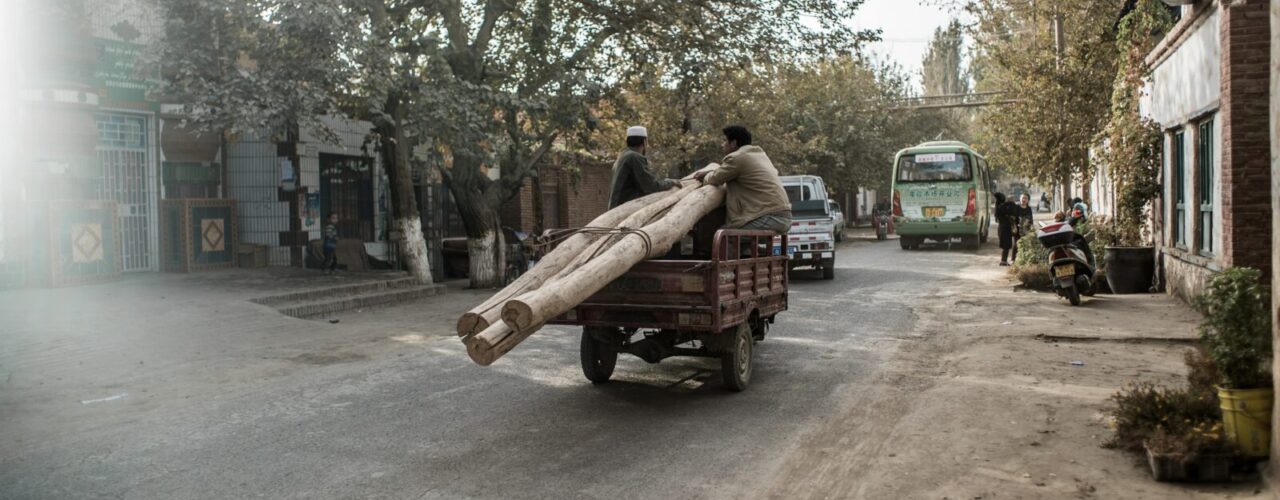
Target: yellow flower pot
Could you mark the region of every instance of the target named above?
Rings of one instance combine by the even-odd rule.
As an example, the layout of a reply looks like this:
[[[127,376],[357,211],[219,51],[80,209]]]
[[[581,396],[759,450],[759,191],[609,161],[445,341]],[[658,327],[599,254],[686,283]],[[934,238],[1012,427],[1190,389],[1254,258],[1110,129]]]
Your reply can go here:
[[[1258,458],[1264,458],[1269,455],[1271,438],[1271,419],[1274,397],[1273,388],[1253,389],[1229,389],[1219,388],[1218,392],[1223,419],[1224,430],[1228,440],[1235,443],[1244,456]]]

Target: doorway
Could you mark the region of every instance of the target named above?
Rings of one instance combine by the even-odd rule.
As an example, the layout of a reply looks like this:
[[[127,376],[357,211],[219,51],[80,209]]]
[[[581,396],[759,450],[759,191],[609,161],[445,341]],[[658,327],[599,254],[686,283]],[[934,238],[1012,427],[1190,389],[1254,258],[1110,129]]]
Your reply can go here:
[[[157,246],[157,183],[151,155],[149,117],[140,115],[113,113],[102,113],[95,116],[99,139],[97,154],[102,169],[98,192],[99,199],[116,201],[119,220],[122,255],[122,272],[156,270],[153,241]]]
[[[371,242],[375,241],[375,208],[373,190],[372,160],[366,157],[323,154],[319,156],[320,170],[320,192],[322,225],[327,224],[330,212],[338,215],[337,229],[340,238]]]

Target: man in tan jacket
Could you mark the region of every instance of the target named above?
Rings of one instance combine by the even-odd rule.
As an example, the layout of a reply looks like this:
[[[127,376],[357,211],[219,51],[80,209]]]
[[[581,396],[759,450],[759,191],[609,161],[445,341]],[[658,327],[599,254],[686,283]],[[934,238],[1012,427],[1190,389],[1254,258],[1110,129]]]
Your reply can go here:
[[[751,133],[742,126],[733,125],[722,129],[725,139],[721,146],[725,155],[718,169],[699,171],[694,178],[711,185],[726,185],[727,228],[769,230],[779,234],[786,234],[791,227],[792,217],[789,200],[779,178],[778,172],[762,149],[751,144]]]

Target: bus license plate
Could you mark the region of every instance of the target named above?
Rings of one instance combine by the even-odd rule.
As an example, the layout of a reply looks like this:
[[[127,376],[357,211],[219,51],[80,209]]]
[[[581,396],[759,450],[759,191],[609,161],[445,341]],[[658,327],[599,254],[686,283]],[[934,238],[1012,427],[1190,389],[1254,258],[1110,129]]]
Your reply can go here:
[[[1075,273],[1074,265],[1070,264],[1055,266],[1054,270],[1056,278],[1066,278],[1073,277]]]
[[[945,216],[945,207],[923,207],[923,213],[924,217],[929,218],[939,218]]]

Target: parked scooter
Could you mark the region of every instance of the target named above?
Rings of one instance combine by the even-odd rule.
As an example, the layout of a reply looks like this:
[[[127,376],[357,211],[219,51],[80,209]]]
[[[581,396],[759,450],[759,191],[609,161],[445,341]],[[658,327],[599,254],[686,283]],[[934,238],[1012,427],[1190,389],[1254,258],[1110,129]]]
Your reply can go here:
[[[877,240],[886,240],[888,236],[891,217],[890,213],[886,211],[877,209],[873,213],[872,219],[875,226]]]
[[[1040,227],[1037,231],[1037,238],[1047,250],[1049,269],[1054,289],[1059,296],[1067,298],[1072,306],[1078,306],[1081,301],[1081,295],[1093,296],[1095,265],[1091,253],[1086,250],[1088,243],[1088,235],[1082,236],[1077,234],[1071,222],[1055,222]]]

